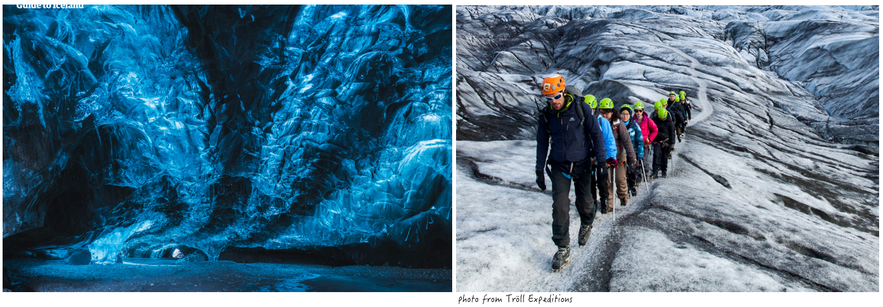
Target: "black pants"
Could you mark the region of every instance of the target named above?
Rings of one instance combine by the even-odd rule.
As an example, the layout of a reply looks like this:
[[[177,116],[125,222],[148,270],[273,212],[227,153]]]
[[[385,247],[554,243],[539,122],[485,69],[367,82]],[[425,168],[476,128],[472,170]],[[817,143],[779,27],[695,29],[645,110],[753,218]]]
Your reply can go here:
[[[668,156],[671,151],[671,146],[662,146],[659,144],[653,144],[654,150],[653,173],[656,173],[660,171],[665,172],[667,171]]]
[[[629,189],[633,189],[636,188],[637,180],[636,176],[640,176],[640,172],[635,170],[640,166],[636,163],[634,166],[630,165],[627,165],[626,174],[627,181],[627,185]]]
[[[552,234],[552,239],[555,244],[560,247],[569,246],[570,241],[569,228],[570,223],[569,212],[570,201],[569,199],[570,185],[573,181],[576,196],[575,205],[579,214],[582,225],[592,224],[595,216],[594,203],[590,195],[593,180],[591,163],[583,163],[581,166],[574,166],[571,174],[567,175],[561,167],[551,166],[551,172],[550,177],[552,185],[553,201],[552,207],[553,211]],[[571,179],[567,179],[569,175]]]
[[[652,144],[644,148],[644,155],[643,159],[639,159],[642,164],[636,164],[637,182],[644,182],[644,176],[649,176],[652,170],[653,165],[654,157],[652,150]]]

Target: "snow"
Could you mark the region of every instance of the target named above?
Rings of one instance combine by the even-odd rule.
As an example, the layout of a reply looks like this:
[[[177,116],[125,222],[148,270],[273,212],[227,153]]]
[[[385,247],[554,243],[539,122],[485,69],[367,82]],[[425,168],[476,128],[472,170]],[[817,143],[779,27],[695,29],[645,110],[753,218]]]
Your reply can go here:
[[[634,9],[630,7],[600,7],[607,19],[574,19],[559,25],[560,33],[546,28],[517,43],[543,47],[546,52],[507,50],[507,40],[458,41],[458,63],[458,74],[464,77],[470,91],[522,93],[511,98],[522,102],[497,113],[476,114],[491,103],[458,95],[457,188],[457,291],[879,291],[879,156],[873,145],[878,141],[878,114],[858,113],[858,104],[842,103],[829,107],[827,95],[839,94],[841,102],[852,99],[873,110],[878,106],[876,58],[862,55],[877,53],[876,20],[868,23],[864,17],[841,21],[812,21],[841,11],[836,7],[781,7],[772,12],[768,7],[703,7],[717,19],[746,20],[740,24],[702,20],[669,13],[667,6]],[[550,260],[556,249],[551,240],[550,193],[538,190],[534,182],[535,118],[520,115],[537,91],[535,84],[494,82],[493,74],[535,76],[536,72],[501,62],[502,71],[485,71],[471,64],[487,45],[509,53],[520,62],[545,64],[543,71],[567,71],[565,78],[585,93],[612,98],[617,104],[636,99],[652,103],[672,89],[685,88],[695,108],[684,142],[678,143],[669,166],[669,177],[651,182],[614,215],[598,215],[587,247],[572,246],[571,264],[562,272],[550,273]],[[479,14],[470,7],[458,7],[458,35],[469,35],[479,27],[520,31],[518,23],[494,24],[494,7],[482,7]],[[824,61],[832,59],[849,67],[862,67],[854,74],[835,66],[822,69]],[[520,7],[502,11],[525,16],[548,8]],[[480,25],[471,22],[462,12],[468,11],[484,20]],[[577,229],[580,221],[571,206],[571,230]],[[838,118],[836,114],[863,114],[860,120]],[[846,145],[868,139],[873,147]],[[830,50],[806,48],[823,41]],[[647,13],[652,11],[652,20],[630,19]],[[786,78],[803,74],[816,76],[805,80]],[[764,36],[777,38],[764,47]],[[547,40],[554,41],[554,49],[546,47]],[[804,52],[821,56],[799,56]],[[469,79],[480,74],[484,80]],[[587,15],[594,7],[580,11]]]
[[[467,176],[472,170],[458,166],[457,173],[457,277],[457,291],[480,292],[507,291],[527,292],[536,291],[568,291],[575,280],[561,277],[550,272],[551,256],[557,249],[551,240],[551,197],[545,193],[539,193],[487,184]],[[503,185],[535,185],[525,174],[533,174],[533,164],[529,163],[535,156],[535,146],[526,141],[472,142],[461,141],[457,144],[459,152],[477,154],[488,162],[500,160],[507,161],[505,166],[492,165],[493,172],[480,167],[485,163],[476,162],[481,170],[502,179]],[[571,263],[575,264],[589,258],[583,253],[598,243],[593,241],[583,248],[573,247]],[[575,230],[579,227],[578,217],[571,219],[571,234],[575,243]],[[505,178],[521,178],[515,181],[509,181]],[[576,213],[575,208],[571,208],[571,213]]]
[[[603,258],[603,245],[622,244],[615,253],[609,284],[610,291],[816,291],[804,284],[742,259],[758,258],[771,266],[789,271],[786,264],[802,259],[812,266],[829,269],[841,276],[832,284],[873,291],[876,278],[860,272],[875,272],[878,264],[877,238],[851,228],[844,228],[800,215],[791,209],[778,205],[774,195],[788,195],[796,201],[836,216],[837,209],[788,183],[763,181],[764,175],[752,170],[760,166],[699,142],[681,144],[681,155],[690,157],[695,164],[726,178],[731,188],[726,188],[714,181],[708,174],[687,165],[676,157],[669,178],[652,183],[649,195],[642,188],[628,207],[617,207],[617,223],[614,228],[612,214],[598,215],[589,245],[582,247],[573,246],[572,257],[567,273],[551,273],[548,268],[556,247],[551,243],[551,196],[534,189],[532,166],[535,146],[531,141],[459,142],[457,184],[457,291],[557,291],[590,290],[595,288],[582,288],[582,278],[597,270],[591,259]],[[794,253],[793,249],[826,241],[820,252],[854,250],[859,257],[849,256],[840,263],[851,263],[845,268]],[[462,162],[477,159],[474,163],[479,172],[495,179],[477,180]],[[578,229],[579,219],[571,206],[571,229]],[[815,271],[805,271],[798,267],[792,271],[820,278]],[[647,228],[640,223],[658,223],[666,226],[662,229]],[[715,248],[696,240],[694,235],[714,243]],[[650,221],[630,223],[634,215]],[[710,182],[700,186],[695,182]]]
[[[623,275],[615,275],[610,282],[611,291],[633,292],[638,291],[692,291],[713,292],[724,291],[746,292],[769,291],[806,291],[810,290],[796,284],[783,285],[783,281],[766,274],[759,269],[740,264],[724,257],[719,257],[682,242],[673,242],[666,235],[647,229],[638,227],[628,229],[623,236],[623,245],[619,250],[624,256],[616,258],[611,269],[617,272],[627,272]]]

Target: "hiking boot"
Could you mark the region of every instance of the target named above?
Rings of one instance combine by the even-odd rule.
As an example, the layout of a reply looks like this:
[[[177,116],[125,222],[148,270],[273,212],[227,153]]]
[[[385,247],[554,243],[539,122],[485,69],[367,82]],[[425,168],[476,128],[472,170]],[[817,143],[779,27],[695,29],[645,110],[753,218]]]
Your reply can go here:
[[[592,225],[590,224],[586,224],[588,225],[581,225],[580,227],[578,239],[579,246],[584,246],[587,242],[590,235],[592,229]]]
[[[627,202],[627,198],[620,198],[621,204],[620,202],[621,206],[626,206]]]
[[[663,170],[661,175],[663,179],[664,178],[667,178],[667,174],[665,170]]]
[[[568,245],[564,247],[559,247],[558,250],[553,257],[552,264],[552,270],[556,272],[564,265],[569,261],[569,257],[570,249]]]
[[[607,199],[602,199],[600,202],[599,207],[600,205],[600,212],[603,214],[607,214],[608,210],[607,203]]]
[[[655,171],[648,177],[651,179],[658,179],[658,176],[656,171]]]
[[[632,196],[636,196],[637,194],[637,189],[636,191],[637,186],[635,187],[629,188],[629,195]]]

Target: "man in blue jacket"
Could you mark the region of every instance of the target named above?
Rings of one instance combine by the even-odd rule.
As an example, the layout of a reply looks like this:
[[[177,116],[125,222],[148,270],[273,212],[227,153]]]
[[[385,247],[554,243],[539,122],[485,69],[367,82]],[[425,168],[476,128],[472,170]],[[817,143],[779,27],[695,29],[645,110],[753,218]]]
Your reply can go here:
[[[597,100],[592,94],[585,96],[585,103],[589,105],[594,111],[593,116],[599,124],[604,142],[604,146],[607,155],[606,160],[598,161],[602,166],[605,165],[605,161],[611,161],[616,162],[616,158],[618,151],[611,125],[609,120],[601,116],[601,111]],[[612,184],[609,179],[606,172],[603,174],[596,172],[595,179],[591,190],[593,199],[594,199],[596,208],[600,208],[602,214],[608,213],[609,186]],[[600,203],[597,199],[600,194]]]
[[[567,86],[562,76],[556,74],[543,79],[542,92],[548,104],[541,112],[538,121],[536,174],[538,187],[542,190],[546,190],[544,170],[548,172],[552,183],[553,207],[552,239],[559,249],[553,257],[552,266],[553,271],[559,270],[569,259],[570,250],[569,223],[569,198],[570,182],[574,184],[576,196],[575,204],[580,216],[581,224],[578,239],[580,245],[585,245],[591,231],[595,211],[590,191],[592,184],[593,159],[603,166],[607,154],[605,150],[601,130],[588,105],[582,102],[581,94],[575,88]],[[606,178],[606,167],[597,167],[597,171],[603,171]]]

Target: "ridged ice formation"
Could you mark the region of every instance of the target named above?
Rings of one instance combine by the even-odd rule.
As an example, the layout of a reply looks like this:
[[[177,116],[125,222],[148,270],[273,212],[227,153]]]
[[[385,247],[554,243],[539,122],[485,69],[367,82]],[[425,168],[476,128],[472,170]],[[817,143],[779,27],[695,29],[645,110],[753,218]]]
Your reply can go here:
[[[334,246],[395,246],[399,253],[420,259],[401,264],[436,265],[427,255],[437,252],[450,258],[451,204],[451,6],[88,6],[79,10],[21,10],[4,5],[4,239],[29,229],[40,245],[73,246],[90,243],[94,262],[113,262],[116,256],[150,257],[181,246],[198,249],[214,260],[227,247],[278,249],[307,249]]]

